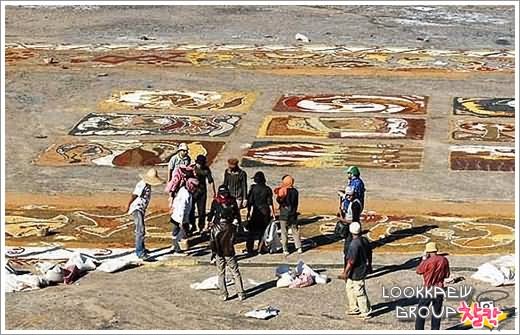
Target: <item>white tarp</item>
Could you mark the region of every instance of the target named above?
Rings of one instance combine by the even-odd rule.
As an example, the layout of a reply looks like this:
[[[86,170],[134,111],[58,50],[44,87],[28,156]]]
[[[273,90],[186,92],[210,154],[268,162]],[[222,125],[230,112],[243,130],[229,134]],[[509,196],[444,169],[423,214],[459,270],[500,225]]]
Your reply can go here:
[[[501,257],[497,259],[483,264],[479,266],[477,271],[471,277],[475,279],[490,283],[491,285],[496,286],[514,284],[515,280],[515,270],[516,266],[515,259],[514,255],[507,255]]]

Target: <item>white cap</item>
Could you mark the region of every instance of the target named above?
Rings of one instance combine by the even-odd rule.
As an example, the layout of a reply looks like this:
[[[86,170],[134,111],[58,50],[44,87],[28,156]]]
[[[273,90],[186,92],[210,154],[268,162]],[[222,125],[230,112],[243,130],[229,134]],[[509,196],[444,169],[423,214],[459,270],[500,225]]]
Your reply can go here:
[[[361,231],[361,226],[359,222],[352,222],[349,226],[349,230],[351,234],[359,235]]]
[[[180,143],[177,149],[177,151],[184,150],[184,151],[188,151],[188,147],[186,143]]]

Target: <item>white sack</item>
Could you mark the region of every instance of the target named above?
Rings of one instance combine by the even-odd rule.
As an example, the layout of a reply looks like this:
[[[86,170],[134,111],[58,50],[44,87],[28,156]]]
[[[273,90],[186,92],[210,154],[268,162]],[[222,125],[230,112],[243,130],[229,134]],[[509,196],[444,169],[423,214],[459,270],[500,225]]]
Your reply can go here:
[[[5,285],[6,283],[5,292],[28,291],[38,289],[43,285],[42,280],[38,276],[30,274],[19,275],[15,275],[10,273],[6,274]]]
[[[108,273],[112,273],[124,268],[132,264],[132,260],[128,258],[124,258],[120,259],[112,259],[104,261],[102,263],[98,268],[97,266],[97,271],[107,272]]]
[[[83,255],[79,252],[74,252],[67,262],[64,266],[66,268],[71,267],[69,266],[75,265],[81,272],[95,270],[96,266],[93,260],[89,257],[87,257]]]
[[[192,289],[199,290],[210,290],[219,289],[218,284],[218,276],[213,276],[201,282],[192,283],[190,286]],[[226,278],[226,285],[229,285],[234,284],[234,281],[228,278]]]
[[[515,260],[514,255],[507,255],[499,258],[493,261],[487,262],[478,267],[478,270],[471,277],[475,279],[487,282],[494,286],[498,286],[512,284],[515,282]]]

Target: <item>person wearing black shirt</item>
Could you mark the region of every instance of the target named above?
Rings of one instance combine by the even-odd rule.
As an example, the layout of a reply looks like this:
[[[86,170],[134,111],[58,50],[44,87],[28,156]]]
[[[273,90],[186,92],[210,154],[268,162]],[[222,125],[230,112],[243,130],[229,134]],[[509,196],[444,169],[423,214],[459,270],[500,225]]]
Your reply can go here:
[[[259,239],[258,252],[261,252],[261,238],[264,232],[274,215],[273,192],[271,188],[266,185],[266,179],[264,173],[259,171],[254,174],[253,179],[255,183],[250,188],[247,199],[247,225],[248,235],[246,244],[246,248],[249,255],[255,253],[254,246],[255,240]]]
[[[204,228],[206,215],[207,191],[207,184],[211,184],[213,198],[216,198],[216,193],[215,186],[211,170],[207,165],[207,160],[205,155],[198,155],[195,161],[194,168],[194,173],[199,182],[199,186],[193,195],[192,208],[190,215],[190,223],[194,231],[195,227],[195,210],[197,210],[198,218],[198,231],[202,232]]]
[[[280,212],[279,217],[281,231],[283,252],[286,256],[289,254],[288,243],[288,227],[291,228],[292,233],[298,253],[302,253],[302,248],[301,243],[300,232],[298,224],[298,214],[299,194],[296,188],[294,188],[294,180],[291,176],[287,175],[282,178],[282,184],[274,190],[279,207]]]
[[[239,208],[245,208],[245,201],[247,197],[247,176],[246,172],[239,167],[238,163],[238,159],[233,158],[228,160],[228,167],[225,171],[224,176],[224,180],[223,184],[228,187],[231,195],[237,200]]]
[[[357,193],[353,187],[347,187],[345,197],[348,199],[349,205],[346,212],[341,216],[337,219],[344,224],[349,225],[353,222],[361,223],[361,215],[363,208],[361,201],[357,198]],[[350,233],[349,229],[346,229],[345,235],[340,237],[344,239],[344,269],[343,273],[339,277],[341,280],[346,278],[345,274],[347,262],[346,258],[349,247],[349,245],[352,240],[352,236]]]
[[[237,229],[241,219],[239,209],[235,198],[230,195],[229,189],[225,185],[221,185],[218,190],[218,195],[212,202],[211,208],[207,218],[210,229],[210,248],[215,255],[218,275],[218,281],[222,300],[228,300],[228,294],[225,277],[226,265],[231,269],[240,300],[244,300],[246,297],[241,276],[235,255],[234,242]]]
[[[352,222],[349,227],[350,232],[352,235],[352,240],[349,246],[347,254],[347,265],[345,270],[346,274],[346,292],[348,301],[347,308],[347,315],[356,315],[362,319],[370,319],[371,308],[365,287],[365,277],[371,272],[372,262],[372,250],[369,242],[366,238],[361,236],[361,225],[357,222]]]

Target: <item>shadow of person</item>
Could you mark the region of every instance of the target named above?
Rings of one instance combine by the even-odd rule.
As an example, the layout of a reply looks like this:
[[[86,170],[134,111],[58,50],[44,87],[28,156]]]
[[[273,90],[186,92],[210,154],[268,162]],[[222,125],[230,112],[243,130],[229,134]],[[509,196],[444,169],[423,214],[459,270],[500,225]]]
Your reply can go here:
[[[268,290],[269,289],[276,287],[276,283],[277,281],[276,279],[258,285],[254,287],[245,290],[245,292],[248,298],[250,298],[263,292]]]
[[[301,226],[312,224],[317,222],[323,219],[325,217],[321,216],[314,216],[310,217],[304,218],[298,220],[298,225]]]
[[[438,225],[424,225],[398,230],[394,231],[389,235],[379,239],[380,240],[372,241],[370,244],[373,249],[384,245],[390,243],[397,241],[404,238],[425,233],[434,228],[438,228]]]
[[[404,307],[418,304],[419,300],[415,297],[411,297],[413,298],[403,298],[396,300],[372,305],[372,311],[374,311],[370,314],[374,317],[378,316],[394,311],[398,306],[400,307]]]
[[[368,275],[366,279],[376,278],[390,273],[395,272],[402,270],[408,270],[414,268],[418,266],[421,260],[420,256],[406,260],[404,263],[395,265],[386,265],[373,270],[373,272]]]

